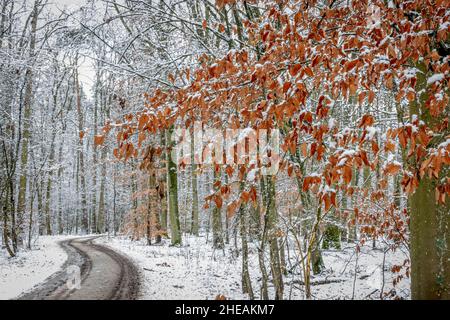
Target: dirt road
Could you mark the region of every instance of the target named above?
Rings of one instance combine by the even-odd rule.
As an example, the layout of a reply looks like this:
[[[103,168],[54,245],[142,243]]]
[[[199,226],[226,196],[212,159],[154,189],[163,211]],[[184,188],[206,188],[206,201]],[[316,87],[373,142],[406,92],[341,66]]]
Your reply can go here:
[[[139,273],[133,263],[122,255],[105,246],[92,243],[98,237],[84,237],[61,242],[60,244],[66,251],[68,255],[68,259],[63,266],[62,270],[49,278],[30,292],[21,296],[19,299],[32,300],[125,300],[136,299],[139,289]]]

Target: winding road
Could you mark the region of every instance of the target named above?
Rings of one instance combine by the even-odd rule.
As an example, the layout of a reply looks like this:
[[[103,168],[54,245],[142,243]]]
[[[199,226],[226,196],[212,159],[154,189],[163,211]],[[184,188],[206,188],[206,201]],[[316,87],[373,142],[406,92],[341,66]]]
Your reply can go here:
[[[77,238],[60,242],[60,244],[68,254],[68,258],[60,271],[50,277],[43,283],[39,285],[29,293],[23,295],[18,299],[31,300],[129,300],[136,299],[139,291],[139,272],[133,263],[124,256],[105,246],[97,244],[93,242],[97,237],[87,237]]]

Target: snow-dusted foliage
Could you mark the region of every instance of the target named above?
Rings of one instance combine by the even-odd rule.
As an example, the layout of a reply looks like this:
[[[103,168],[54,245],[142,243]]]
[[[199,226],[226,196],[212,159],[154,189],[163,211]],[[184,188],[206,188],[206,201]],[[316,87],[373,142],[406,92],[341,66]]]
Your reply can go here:
[[[0,7],[0,225],[2,250],[14,260],[25,253],[34,258],[35,241],[41,235],[108,234],[108,246],[129,254],[143,270],[144,298],[208,298],[220,297],[262,299],[344,299],[449,298],[449,243],[450,147],[449,139],[450,9],[447,1],[254,0],[174,0],[130,1],[126,0],[30,1],[3,0]]]

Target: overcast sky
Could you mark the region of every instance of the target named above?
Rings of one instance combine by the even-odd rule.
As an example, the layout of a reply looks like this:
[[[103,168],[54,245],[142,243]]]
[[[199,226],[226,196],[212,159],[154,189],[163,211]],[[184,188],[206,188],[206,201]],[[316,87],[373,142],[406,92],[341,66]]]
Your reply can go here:
[[[86,0],[51,0],[50,3],[57,9],[63,9],[66,5],[68,8],[73,7],[78,7],[86,3]]]
[[[79,70],[79,78],[83,85],[86,94],[90,97],[92,97],[92,89],[94,82],[95,72],[94,65],[94,61],[88,58],[84,58],[80,65]],[[57,13],[61,10],[66,9],[77,9],[81,6],[86,3],[86,0],[50,0],[48,5],[51,5],[53,10]]]
[[[83,83],[83,87],[87,95],[92,98],[92,91],[94,83],[95,71],[94,67],[94,63],[93,59],[85,58],[83,62],[81,64],[79,68],[79,78],[82,83]]]

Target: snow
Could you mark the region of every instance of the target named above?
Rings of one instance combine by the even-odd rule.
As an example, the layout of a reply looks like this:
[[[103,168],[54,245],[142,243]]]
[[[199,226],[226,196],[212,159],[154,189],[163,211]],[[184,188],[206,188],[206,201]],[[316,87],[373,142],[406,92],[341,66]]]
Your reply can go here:
[[[416,75],[416,73],[420,72],[420,70],[416,68],[407,68],[404,72],[405,78],[408,79],[414,78]]]
[[[311,177],[316,178],[320,178],[323,176],[319,173],[315,172],[312,173],[307,176]]]
[[[340,159],[340,160],[337,165],[339,167],[343,167],[346,163],[348,158],[344,158]]]
[[[430,85],[435,83],[438,82],[442,81],[444,78],[445,77],[443,73],[438,73],[433,75],[427,79],[427,84]]]
[[[32,246],[32,250],[23,250],[18,252],[17,256],[12,258],[8,256],[5,249],[0,251],[0,300],[13,299],[33,288],[36,285],[42,282],[54,273],[60,270],[67,258],[67,254],[58,244],[59,241],[71,238],[67,236],[41,236]]]
[[[350,157],[355,155],[356,153],[356,151],[354,150],[345,150],[340,156],[341,159],[345,157]]]
[[[374,127],[367,127],[366,129],[367,133],[367,137],[369,140],[373,139],[377,132],[379,132],[379,129],[378,129]]]
[[[390,65],[390,61],[388,57],[385,55],[378,55],[375,59],[375,63],[379,64],[383,64]]]
[[[250,128],[246,128],[242,130],[241,129],[238,138],[238,142],[242,142],[243,141],[247,138],[252,136],[252,135],[256,137],[256,131],[254,129]]]
[[[440,24],[439,30],[441,30],[439,31],[444,30],[450,27],[450,22],[448,21],[446,21],[446,22],[441,25]]]
[[[449,146],[450,146],[450,138],[447,138],[449,139],[445,139],[447,140],[443,142],[438,145],[438,149],[441,148],[445,149],[446,148]]]
[[[255,180],[256,176],[257,172],[258,174],[258,169],[256,168],[254,169],[253,169],[248,173],[247,177],[247,181],[251,182]]]
[[[180,247],[169,246],[168,241],[160,245],[147,246],[145,241],[132,241],[123,236],[112,238],[99,238],[96,242],[106,245],[127,255],[139,266],[142,276],[141,299],[162,299],[173,300],[214,299],[219,293],[230,299],[249,299],[241,290],[241,281],[242,255],[236,256],[228,244],[224,250],[213,250],[210,238],[208,244],[206,236],[197,237],[188,235],[183,238],[184,244]],[[371,244],[362,246],[357,259],[355,244],[342,242],[343,250],[323,250],[325,269],[320,275],[311,277],[313,299],[352,299],[354,290],[354,299],[379,299],[379,293],[383,283],[383,258],[384,252],[382,243],[377,243],[378,249],[372,249]],[[395,275],[390,272],[392,265],[400,265],[409,257],[400,249],[393,252],[387,250],[384,268],[384,293],[394,289],[399,297],[409,299],[409,279],[404,279],[393,289],[392,281]],[[286,266],[293,272],[284,278],[285,284],[284,298],[296,300],[304,299],[304,286],[298,283],[304,279],[293,261]],[[258,300],[260,292],[261,280],[256,241],[249,241],[249,267],[253,290]],[[274,296],[273,285],[269,282],[269,296],[272,300]],[[266,268],[270,267],[268,263],[268,253],[266,253]],[[290,248],[295,248],[295,244],[290,239]],[[290,255],[297,255],[292,250]]]
[[[105,244],[130,256],[140,268],[143,275],[142,290],[142,299],[158,299],[169,300],[186,299],[190,300],[197,299],[213,299],[220,294],[230,297],[241,299],[248,299],[241,293],[240,284],[240,278],[241,266],[239,262],[233,262],[229,254],[224,255],[221,250],[213,251],[210,243],[206,244],[206,237],[187,237],[183,239],[185,245],[181,247],[171,246],[167,243],[162,245],[148,246],[144,242],[133,242],[123,237],[109,239],[105,238],[97,239],[97,243]]]
[[[380,249],[373,249],[368,245],[362,247],[357,259],[354,247],[349,244],[342,251],[332,250],[328,250],[324,251],[324,261],[326,269],[322,276],[318,276],[316,281],[323,279],[337,278],[343,280],[343,282],[313,286],[313,295],[321,299],[351,299],[353,295],[353,283],[356,271],[355,294],[354,299],[379,299],[380,290],[383,286],[383,270],[384,268],[384,292],[389,292],[392,288],[400,298],[410,299],[410,279],[403,279],[394,289],[392,282],[395,276],[390,270],[393,265],[401,265],[407,257],[402,251],[398,250],[394,252],[387,250],[385,264],[383,268],[383,258],[384,252]]]
[[[351,133],[352,131],[350,128],[346,127],[342,130],[342,134],[345,135],[347,135]]]
[[[323,193],[336,193],[336,190],[327,185],[326,184],[323,188]]]
[[[329,131],[330,130],[332,130],[336,125],[336,120],[334,118],[330,118],[328,122]]]

